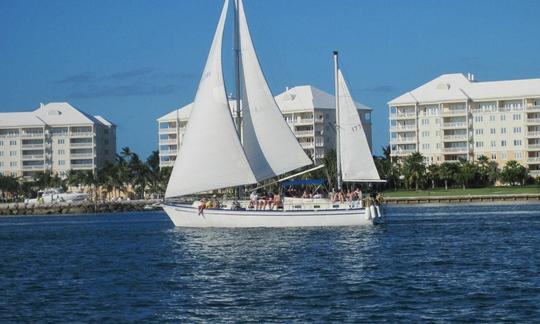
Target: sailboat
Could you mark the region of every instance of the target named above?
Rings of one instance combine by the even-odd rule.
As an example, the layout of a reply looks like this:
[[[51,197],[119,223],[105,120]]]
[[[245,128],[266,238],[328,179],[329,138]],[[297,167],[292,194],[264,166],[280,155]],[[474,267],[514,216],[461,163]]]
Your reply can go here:
[[[284,119],[272,95],[260,66],[250,35],[242,0],[234,0],[235,18],[235,62],[237,111],[234,119],[230,111],[224,83],[221,58],[222,41],[229,0],[225,0],[203,73],[199,85],[182,143],[166,191],[166,199],[214,190],[255,184],[311,164],[311,159],[307,156]],[[246,201],[242,202],[238,200],[223,203],[220,208],[199,210],[197,201],[192,204],[181,204],[165,203],[163,207],[175,226],[184,227],[286,227],[367,225],[382,221],[382,216],[377,206],[354,206],[350,203],[336,203],[326,199],[314,199],[297,201],[285,199],[280,210],[254,210],[249,208]],[[338,65],[337,52],[335,52],[336,120],[338,163],[338,185],[341,181],[364,182],[381,182],[374,164],[360,118]]]

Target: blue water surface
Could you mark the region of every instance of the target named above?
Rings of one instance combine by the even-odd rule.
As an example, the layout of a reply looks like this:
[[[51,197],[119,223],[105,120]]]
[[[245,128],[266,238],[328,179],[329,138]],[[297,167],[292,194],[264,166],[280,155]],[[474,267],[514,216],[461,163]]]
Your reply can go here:
[[[285,229],[176,229],[163,212],[84,215],[0,217],[0,321],[101,322],[147,321],[216,322],[242,321],[263,322],[300,322],[311,321],[360,322],[505,321],[530,322],[540,320],[540,204],[421,207],[385,207],[389,223],[381,226],[338,228]]]

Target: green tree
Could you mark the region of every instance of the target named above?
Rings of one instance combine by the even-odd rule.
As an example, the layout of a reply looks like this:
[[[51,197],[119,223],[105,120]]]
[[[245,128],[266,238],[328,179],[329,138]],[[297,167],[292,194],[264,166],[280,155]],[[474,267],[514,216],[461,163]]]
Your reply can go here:
[[[427,181],[431,184],[431,188],[434,189],[436,185],[436,184],[440,179],[439,174],[440,176],[439,170],[440,166],[436,164],[432,164],[427,167],[426,172],[426,177]]]
[[[422,180],[425,174],[426,168],[423,160],[423,156],[418,152],[414,152],[403,160],[403,163],[401,169],[404,177],[409,188],[414,184],[416,190],[418,190],[420,181]]]
[[[511,185],[512,186],[524,183],[524,182],[527,177],[527,169],[516,161],[514,160],[509,160],[505,165],[500,173],[500,177],[503,182]]]
[[[451,180],[455,179],[457,171],[457,165],[454,163],[447,162],[443,162],[438,169],[438,175],[439,179],[444,180],[445,190],[448,190],[448,181]]]
[[[462,185],[463,189],[465,189],[472,186],[479,174],[477,165],[468,161],[462,160],[459,164],[458,171],[456,175],[458,182]]]

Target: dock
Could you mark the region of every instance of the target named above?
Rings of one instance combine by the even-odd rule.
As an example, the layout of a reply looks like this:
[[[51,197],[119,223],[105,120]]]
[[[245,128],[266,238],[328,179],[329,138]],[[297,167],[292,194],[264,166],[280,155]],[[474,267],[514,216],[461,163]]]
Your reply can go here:
[[[430,196],[408,197],[384,197],[384,204],[401,205],[424,204],[440,204],[463,203],[477,203],[500,202],[527,201],[533,202],[535,201],[540,202],[540,194],[502,194],[480,195],[443,196]]]

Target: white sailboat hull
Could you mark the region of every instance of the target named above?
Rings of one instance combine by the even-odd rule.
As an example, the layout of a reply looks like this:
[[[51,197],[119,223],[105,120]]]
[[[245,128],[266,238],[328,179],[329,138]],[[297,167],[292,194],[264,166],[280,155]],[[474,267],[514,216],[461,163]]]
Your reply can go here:
[[[276,227],[316,227],[339,226],[363,226],[375,224],[383,222],[383,217],[379,215],[372,216],[372,212],[364,208],[329,210],[276,211],[266,210],[241,210],[219,209],[205,209],[202,215],[198,215],[198,209],[190,205],[164,205],[163,208],[176,227],[207,227],[230,228]]]

